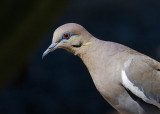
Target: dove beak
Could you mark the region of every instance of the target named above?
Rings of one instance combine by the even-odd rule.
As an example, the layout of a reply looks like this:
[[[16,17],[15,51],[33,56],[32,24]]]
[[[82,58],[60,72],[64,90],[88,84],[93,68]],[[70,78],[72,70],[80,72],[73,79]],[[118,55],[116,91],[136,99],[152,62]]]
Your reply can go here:
[[[56,47],[58,43],[54,43],[54,41],[43,54],[42,57],[42,59],[51,52],[55,50],[56,50],[57,47]]]

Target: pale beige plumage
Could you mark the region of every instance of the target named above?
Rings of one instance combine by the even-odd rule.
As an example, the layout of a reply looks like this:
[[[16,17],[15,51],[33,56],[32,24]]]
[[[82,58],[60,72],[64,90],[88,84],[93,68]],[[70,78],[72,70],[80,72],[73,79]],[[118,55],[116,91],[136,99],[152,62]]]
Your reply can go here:
[[[160,113],[160,73],[159,68],[160,70],[160,63],[154,60],[147,56],[133,50],[127,47],[117,43],[99,40],[93,36],[85,29],[80,25],[74,23],[70,23],[61,26],[55,30],[53,36],[53,40],[51,46],[44,52],[43,57],[52,51],[58,48],[62,48],[80,57],[88,69],[96,87],[106,101],[108,101],[118,112],[128,114],[135,114]],[[66,31],[73,35],[68,39],[62,40],[63,36]]]

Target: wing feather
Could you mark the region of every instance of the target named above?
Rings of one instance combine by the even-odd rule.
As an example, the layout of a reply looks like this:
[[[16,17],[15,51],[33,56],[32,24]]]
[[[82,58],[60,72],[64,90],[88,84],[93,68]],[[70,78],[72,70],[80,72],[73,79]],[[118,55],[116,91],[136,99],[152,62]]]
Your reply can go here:
[[[160,69],[160,63],[148,57],[140,56],[136,56],[131,59],[125,62],[124,66],[122,70],[122,83],[126,89],[128,89],[134,94],[138,97],[139,97],[144,101],[147,103],[152,104],[160,108],[160,71],[157,70]]]

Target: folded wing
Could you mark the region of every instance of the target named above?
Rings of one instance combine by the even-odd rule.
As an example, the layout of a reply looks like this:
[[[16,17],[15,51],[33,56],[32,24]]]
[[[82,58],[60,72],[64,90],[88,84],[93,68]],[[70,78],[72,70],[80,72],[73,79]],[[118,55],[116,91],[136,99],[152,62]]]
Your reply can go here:
[[[148,57],[148,58],[141,56],[136,56],[131,59],[125,62],[124,66],[121,73],[122,79],[122,83],[125,88],[129,90],[138,97],[142,99],[144,102],[155,105],[156,106],[159,108],[160,108],[160,70],[159,72],[160,67],[160,63],[159,63]]]

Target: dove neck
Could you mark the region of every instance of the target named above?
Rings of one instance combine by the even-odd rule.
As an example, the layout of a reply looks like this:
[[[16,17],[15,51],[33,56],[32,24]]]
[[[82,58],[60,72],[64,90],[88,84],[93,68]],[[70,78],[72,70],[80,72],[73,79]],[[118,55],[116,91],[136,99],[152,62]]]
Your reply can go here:
[[[85,44],[87,45],[82,46],[82,48],[78,50],[76,50],[76,54],[74,55],[78,55],[82,60],[88,69],[95,67],[97,63],[102,56],[103,52],[101,49],[103,49],[104,45],[105,42],[94,37],[92,38],[86,43]]]

